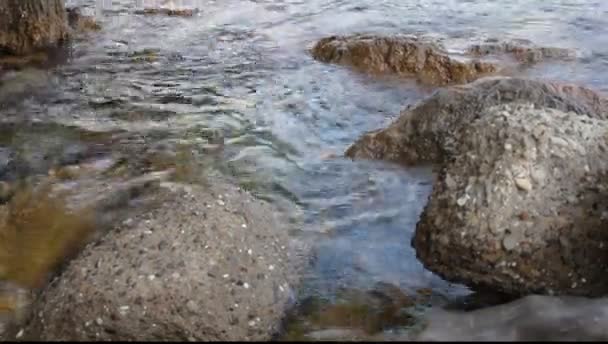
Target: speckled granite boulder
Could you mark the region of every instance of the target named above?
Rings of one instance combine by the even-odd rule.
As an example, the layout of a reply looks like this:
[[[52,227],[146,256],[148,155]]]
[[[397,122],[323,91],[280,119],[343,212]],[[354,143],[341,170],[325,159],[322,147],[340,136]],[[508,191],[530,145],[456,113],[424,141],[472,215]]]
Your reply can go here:
[[[440,171],[427,205],[419,222],[412,242],[418,257],[426,267],[448,280],[463,283],[476,288],[488,288],[514,294],[538,293],[584,295],[603,295],[608,293],[608,282],[605,278],[608,260],[608,232],[604,231],[607,224],[608,170],[608,102],[600,95],[584,87],[512,78],[493,78],[442,90],[413,108],[407,110],[388,128],[365,135],[346,152],[349,157],[383,159],[408,164],[439,163]]]
[[[530,104],[508,104],[486,109],[483,116],[469,125],[463,132],[457,149],[460,153],[447,162],[436,181],[428,203],[418,223],[413,241],[419,259],[431,270],[449,280],[515,294],[541,293],[581,295],[604,295],[608,293],[606,274],[608,259],[608,233],[605,229],[608,224],[608,204],[604,201],[608,195],[608,158],[608,122],[553,109],[539,109]]]
[[[437,91],[434,95],[407,109],[387,128],[365,134],[347,150],[346,155],[351,158],[380,159],[405,164],[440,163],[457,152],[455,147],[464,128],[484,114],[484,110],[493,106],[514,102],[527,102],[542,108],[549,108],[572,112],[590,117],[604,119],[608,118],[608,100],[590,89],[580,86],[516,78],[496,77],[487,77],[466,85],[454,86]]]
[[[285,308],[293,300],[292,287],[296,282],[290,252],[287,227],[281,223],[272,207],[238,188],[217,180],[209,187],[187,186],[165,183],[166,199],[164,205],[140,218],[130,219],[120,228],[108,234],[99,243],[88,246],[81,256],[71,262],[64,273],[48,286],[32,307],[33,317],[22,333],[22,339],[54,340],[268,340],[277,330]]]

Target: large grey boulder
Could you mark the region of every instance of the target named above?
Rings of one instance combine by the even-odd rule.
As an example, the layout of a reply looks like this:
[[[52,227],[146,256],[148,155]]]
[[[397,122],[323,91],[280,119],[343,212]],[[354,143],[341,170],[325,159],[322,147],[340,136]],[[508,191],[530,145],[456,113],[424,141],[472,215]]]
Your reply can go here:
[[[462,131],[457,154],[447,163],[438,176],[428,203],[417,226],[413,242],[420,260],[429,268],[449,280],[510,293],[534,293],[600,295],[608,293],[608,282],[605,277],[608,260],[608,234],[605,230],[608,220],[608,205],[604,201],[608,185],[605,175],[608,170],[608,122],[558,110],[539,108],[529,104],[509,104],[488,108],[483,116],[473,122]]]
[[[487,77],[466,85],[454,86],[437,91],[434,95],[403,111],[397,120],[388,127],[364,135],[347,150],[346,155],[352,158],[381,159],[404,164],[438,163],[450,155],[454,155],[456,142],[462,136],[461,131],[484,114],[484,110],[492,106],[513,102],[527,102],[539,107],[568,111],[595,118],[608,118],[608,100],[589,89],[580,86],[516,78],[496,77]]]
[[[605,278],[608,259],[608,233],[604,229],[608,220],[606,203],[608,160],[608,129],[606,100],[586,88],[527,80],[502,78],[479,81],[470,85],[444,90],[405,113],[390,127],[365,136],[349,149],[348,156],[380,158],[410,164],[430,162],[440,164],[440,170],[431,195],[418,224],[412,243],[424,265],[448,280],[463,283],[476,288],[488,288],[514,294],[538,293],[584,295],[603,295],[608,293],[608,282]]]
[[[272,206],[256,199],[246,191],[216,179],[213,184],[205,187],[165,183],[160,185],[167,191],[161,195],[165,201],[163,205],[149,213],[126,221],[123,226],[108,234],[95,244],[89,245],[41,295],[31,307],[33,316],[20,334],[20,339],[52,340],[267,340],[278,330],[284,309],[293,299],[291,288],[295,281],[287,231]]]

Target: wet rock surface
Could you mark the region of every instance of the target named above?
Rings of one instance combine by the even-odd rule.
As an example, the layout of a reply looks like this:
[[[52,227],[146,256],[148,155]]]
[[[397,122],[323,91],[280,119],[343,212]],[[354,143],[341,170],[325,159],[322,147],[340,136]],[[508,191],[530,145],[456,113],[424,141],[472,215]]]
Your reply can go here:
[[[412,243],[425,266],[448,280],[479,288],[496,290],[512,294],[541,293],[579,295],[604,295],[608,290],[604,277],[607,261],[604,200],[606,196],[605,174],[608,168],[605,161],[607,124],[606,99],[585,88],[526,80],[502,78],[478,81],[470,85],[443,90],[405,113],[388,129],[367,135],[348,150],[347,156],[381,158],[403,163],[440,163],[441,169],[428,203],[418,223]]]
[[[116,132],[96,132],[73,126],[50,123],[21,121],[0,124],[0,210],[0,321],[0,325],[21,323],[29,302],[35,299],[33,292],[43,288],[54,275],[88,243],[99,239],[124,219],[142,213],[158,205],[157,195],[162,181],[188,179],[194,159],[186,161],[177,153],[151,159],[155,152],[150,146],[141,141],[136,133]],[[169,145],[166,149],[169,153],[178,147]],[[29,296],[24,299],[18,296],[24,293]]]
[[[238,340],[266,340],[277,330],[284,309],[291,300],[294,281],[290,264],[290,250],[286,230],[280,226],[269,206],[237,188],[217,180],[207,188],[168,183],[163,184],[165,205],[139,218],[130,220],[95,244],[87,247],[80,257],[72,261],[63,274],[48,287],[31,309],[34,317],[24,331],[23,338],[49,340]]]
[[[147,9],[138,10],[134,12],[135,14],[146,15],[164,15],[168,16],[187,17],[192,17],[198,13],[198,9],[183,9],[161,8],[145,8]]]
[[[497,72],[498,68],[491,63],[479,61],[460,61],[450,56],[437,45],[431,42],[424,41],[416,37],[402,35],[388,37],[382,36],[360,34],[349,36],[333,36],[322,39],[316,43],[312,49],[312,56],[319,61],[350,66],[357,70],[374,74],[393,74],[414,78],[423,84],[436,85],[461,84],[470,82],[484,75]]]
[[[605,274],[608,257],[605,209],[607,163],[605,158],[608,123],[582,115],[550,109],[539,109],[530,104],[517,105],[511,104],[486,109],[483,117],[471,123],[461,134],[461,141],[457,148],[459,152],[441,171],[427,205],[417,225],[413,243],[419,259],[429,268],[449,280],[515,294],[538,293],[603,296],[608,290]]]
[[[2,47],[2,36],[10,36],[10,33],[6,31],[2,32],[2,27],[0,27],[0,76],[2,71],[23,70],[30,67],[43,68],[51,67],[59,63],[65,62],[68,54],[66,48],[63,43],[71,39],[80,40],[88,33],[101,30],[101,26],[93,17],[82,14],[80,8],[66,8],[63,16],[53,14],[47,18],[39,20],[44,23],[38,25],[50,25],[54,27],[49,32],[43,31],[42,34],[32,28],[30,33],[26,28],[14,38],[25,36],[25,37],[34,36],[30,39],[35,41],[35,43],[27,43],[27,41],[18,41],[24,46],[19,48]],[[27,8],[23,11],[41,11],[38,9],[29,9]],[[37,42],[40,40],[47,40],[47,43]],[[51,37],[43,38],[48,33]],[[63,8],[63,4],[59,7]]]
[[[67,20],[63,1],[59,0],[38,1],[36,0],[5,0],[0,5],[0,54],[5,53],[17,55],[24,55],[35,51],[36,50],[55,46],[65,40],[68,36]]]
[[[504,305],[470,312],[450,312],[442,310],[435,310],[427,316],[428,326],[421,334],[413,339],[421,341],[604,341],[608,339],[608,331],[604,325],[608,320],[608,301],[604,299],[590,299],[579,297],[555,297],[532,295]]]
[[[96,21],[94,17],[90,16],[83,15],[82,11],[78,8],[66,8],[68,24],[74,34],[80,34],[92,31],[97,31],[101,30],[101,25]]]
[[[516,39],[501,41],[494,39],[490,39],[481,43],[472,45],[467,49],[467,53],[477,57],[492,55],[496,56],[505,55],[511,56],[517,61],[521,63],[530,64],[539,63],[545,61],[556,60],[568,61],[576,59],[576,52],[572,50],[563,48],[538,46],[529,40],[521,39]]]
[[[292,309],[288,312],[286,323],[289,324],[279,339],[283,341],[310,340],[368,340],[384,331],[410,325],[415,321],[413,317],[408,311],[418,302],[423,302],[429,297],[421,295],[416,297],[408,296],[397,286],[382,282],[376,284],[372,289],[368,290],[349,289],[345,288],[341,290],[336,300],[326,300],[311,296],[302,300]]]
[[[562,83],[546,82],[519,78],[487,77],[466,85],[461,85],[439,90],[434,95],[403,111],[398,118],[388,128],[375,131],[364,135],[346,151],[346,155],[351,158],[380,159],[406,164],[440,163],[450,158],[457,152],[456,147],[462,136],[462,131],[471,123],[484,115],[485,108],[513,102],[527,102],[542,108],[549,108],[572,112],[593,118],[604,119],[608,116],[608,100],[590,89],[584,87]]]

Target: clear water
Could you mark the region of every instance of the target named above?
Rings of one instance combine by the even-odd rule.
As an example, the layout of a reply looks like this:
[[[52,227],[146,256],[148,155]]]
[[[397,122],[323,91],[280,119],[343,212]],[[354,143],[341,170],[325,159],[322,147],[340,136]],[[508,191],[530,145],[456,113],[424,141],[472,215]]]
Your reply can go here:
[[[494,0],[283,0],[241,0],[201,1],[200,14],[190,18],[133,15],[134,1],[120,0],[98,15],[105,30],[73,45],[70,62],[51,71],[26,72],[36,74],[4,82],[3,93],[26,98],[22,103],[5,100],[0,112],[4,118],[25,117],[71,124],[97,130],[123,129],[137,131],[156,129],[178,134],[194,127],[223,129],[228,141],[218,168],[235,175],[243,184],[254,185],[255,192],[294,212],[304,225],[293,236],[314,243],[313,256],[302,293],[331,296],[341,287],[368,288],[378,281],[390,282],[410,292],[423,287],[449,297],[468,293],[465,288],[446,283],[423,268],[410,245],[410,237],[431,189],[432,175],[430,168],[404,168],[374,161],[351,161],[340,156],[363,132],[386,126],[405,107],[434,92],[406,80],[374,80],[338,66],[320,64],[306,52],[317,39],[329,35],[359,32],[428,34],[442,41],[449,49],[460,50],[467,44],[489,38],[526,38],[540,45],[576,49],[578,61],[537,65],[527,71],[527,75],[579,83],[604,91],[608,90],[608,2],[599,0],[498,1]],[[136,105],[150,114],[169,110],[170,116],[126,120],[110,115]],[[155,61],[143,63],[127,58],[127,54],[145,49],[155,50]],[[72,1],[95,13],[95,1]],[[19,91],[18,83],[29,85]],[[338,158],[325,158],[333,152]]]

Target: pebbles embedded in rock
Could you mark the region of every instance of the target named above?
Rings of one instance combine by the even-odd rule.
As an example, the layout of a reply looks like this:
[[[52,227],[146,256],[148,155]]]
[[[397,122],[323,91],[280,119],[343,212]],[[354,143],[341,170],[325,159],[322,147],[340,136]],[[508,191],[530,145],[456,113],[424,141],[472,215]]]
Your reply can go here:
[[[457,205],[461,207],[465,206],[468,200],[469,200],[469,196],[466,194],[461,197],[457,199]]]
[[[512,235],[508,235],[503,238],[502,242],[504,249],[508,251],[512,251],[514,249],[518,246],[518,240]]]
[[[608,281],[603,278],[605,272],[597,263],[597,258],[605,256],[605,251],[598,247],[598,239],[605,236],[603,213],[608,211],[604,202],[608,171],[608,161],[605,157],[606,137],[608,130],[608,99],[591,90],[580,86],[515,78],[484,78],[467,85],[438,90],[433,96],[406,110],[387,128],[366,134],[347,150],[346,155],[352,158],[383,159],[407,165],[437,163],[441,171],[419,221],[412,242],[418,257],[427,268],[446,279],[489,289],[519,294],[531,292],[595,296],[608,294]],[[563,276],[574,270],[589,282],[572,289],[572,282]],[[562,250],[557,235],[567,237],[570,249]],[[509,261],[502,269],[487,270],[498,261]],[[522,211],[533,215],[534,221],[529,221]],[[461,183],[453,183],[456,176]],[[471,252],[475,252],[475,259],[471,259]],[[520,240],[525,237],[525,248]]]
[[[221,178],[217,178],[212,185],[203,187],[193,186],[191,192],[197,196],[195,201],[183,196],[177,183],[162,194],[164,203],[147,214],[150,223],[142,222],[140,217],[134,217],[133,226],[112,231],[95,246],[88,246],[65,270],[58,281],[50,285],[32,307],[34,316],[25,330],[41,340],[131,340],[142,341],[159,339],[183,341],[190,337],[198,341],[221,340],[268,340],[279,328],[285,308],[291,300],[285,293],[275,292],[274,286],[287,280],[296,282],[288,252],[263,249],[270,241],[287,246],[289,237],[279,213],[269,204],[242,193],[237,194],[232,185],[224,185]],[[216,194],[225,194],[239,214],[224,211],[220,208],[206,210],[205,204],[217,202]],[[256,251],[256,261],[273,261],[273,274],[258,280],[258,275],[268,270],[268,264],[251,264],[252,257],[246,254],[235,254],[240,246],[243,252],[246,241],[247,250]],[[255,324],[255,332],[246,326],[234,326],[234,318],[245,319],[253,308],[260,319]],[[103,331],[97,326],[83,326],[81,319],[96,319],[103,315]],[[193,215],[193,210],[203,210],[208,215],[204,221]],[[116,275],[116,266],[135,267]],[[232,278],[240,280],[242,288],[232,288]],[[160,228],[147,235],[140,235],[151,227]],[[66,298],[65,295],[83,294],[82,298]],[[96,273],[80,274],[83,267]],[[127,315],[121,317],[125,304],[129,307]],[[169,247],[160,247],[159,242],[170,242]],[[247,228],[242,227],[243,217],[247,217]],[[227,305],[239,304],[229,312]],[[218,228],[229,229],[231,235]],[[218,280],[211,276],[225,277]],[[249,297],[243,297],[245,289]],[[200,254],[203,245],[207,248]]]
[[[519,189],[527,192],[531,191],[532,187],[532,183],[531,183],[530,179],[526,178],[515,178],[514,180],[516,185]]]

